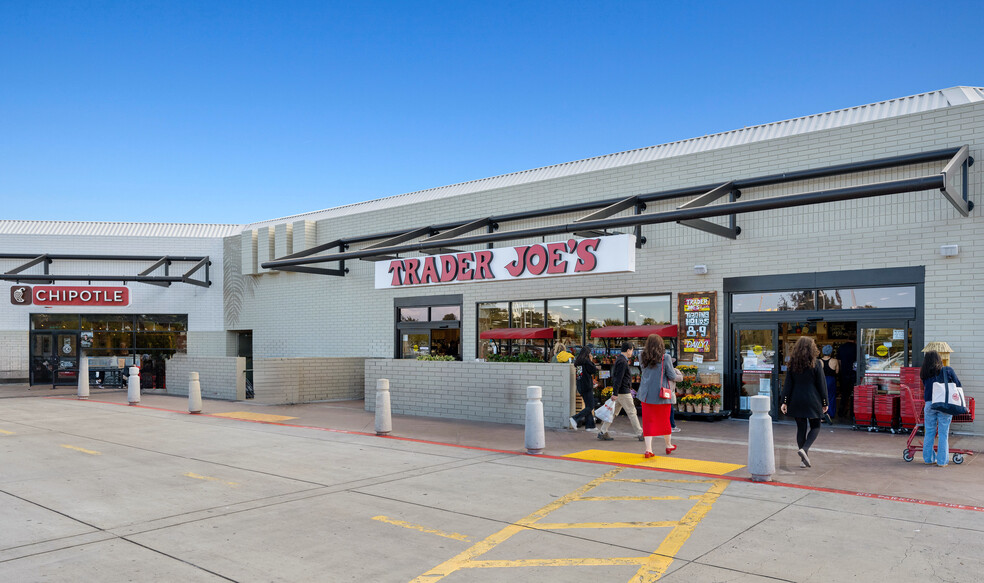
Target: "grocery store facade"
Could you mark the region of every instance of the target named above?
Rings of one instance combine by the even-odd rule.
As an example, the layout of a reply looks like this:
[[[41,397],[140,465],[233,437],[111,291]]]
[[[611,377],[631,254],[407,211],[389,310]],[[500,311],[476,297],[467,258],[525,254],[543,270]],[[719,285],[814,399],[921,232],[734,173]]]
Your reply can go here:
[[[777,394],[788,348],[800,335],[811,335],[844,360],[838,390],[870,383],[889,393],[899,389],[902,368],[920,364],[926,343],[944,340],[953,351],[949,357],[970,396],[980,396],[984,375],[974,364],[983,348],[984,313],[978,310],[984,260],[981,165],[972,164],[984,147],[984,90],[960,86],[939,91],[248,225],[134,225],[0,221],[0,266],[12,295],[0,314],[0,378],[70,382],[83,348],[109,381],[121,357],[156,371],[150,389],[183,393],[188,371],[197,369],[216,397],[288,402],[365,397],[371,409],[376,378],[390,378],[395,412],[508,422],[521,422],[527,384],[544,385],[548,425],[562,426],[574,403],[567,365],[488,362],[509,353],[540,354],[552,340],[605,350],[602,328],[676,325],[678,357],[723,380],[725,410],[740,416],[752,394]],[[78,294],[104,287],[102,299],[128,296],[124,305],[79,304]],[[984,433],[978,422],[965,428]],[[416,360],[444,356],[453,361]]]

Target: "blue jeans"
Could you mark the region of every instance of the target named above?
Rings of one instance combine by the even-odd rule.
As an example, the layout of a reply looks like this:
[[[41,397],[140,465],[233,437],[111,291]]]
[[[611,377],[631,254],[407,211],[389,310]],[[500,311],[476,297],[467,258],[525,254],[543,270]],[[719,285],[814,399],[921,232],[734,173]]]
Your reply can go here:
[[[924,417],[925,422],[923,450],[923,461],[928,464],[936,463],[940,466],[945,466],[949,457],[948,448],[948,434],[952,416],[948,414],[931,409],[931,402],[925,402]],[[938,434],[938,447],[935,453],[933,446],[936,435]]]

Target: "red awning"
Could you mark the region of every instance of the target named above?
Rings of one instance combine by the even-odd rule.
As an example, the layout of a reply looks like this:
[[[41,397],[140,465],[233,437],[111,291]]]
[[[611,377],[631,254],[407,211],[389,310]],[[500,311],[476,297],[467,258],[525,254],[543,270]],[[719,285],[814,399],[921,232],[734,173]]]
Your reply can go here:
[[[485,331],[480,333],[480,339],[541,339],[550,340],[554,338],[554,328],[501,328]]]
[[[645,338],[652,334],[658,334],[664,338],[676,338],[678,333],[678,327],[675,325],[643,325],[641,326],[607,326],[593,329],[589,336],[593,338]]]

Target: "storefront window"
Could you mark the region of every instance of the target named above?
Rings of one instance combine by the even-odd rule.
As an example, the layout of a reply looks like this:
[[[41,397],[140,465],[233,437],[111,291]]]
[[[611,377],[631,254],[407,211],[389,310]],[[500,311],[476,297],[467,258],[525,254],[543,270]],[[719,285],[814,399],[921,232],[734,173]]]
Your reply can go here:
[[[590,337],[590,331],[596,328],[607,326],[611,326],[624,325],[625,305],[625,297],[618,297],[614,298],[586,298],[586,317],[587,331]]]
[[[428,307],[419,307],[417,308],[399,308],[399,322],[423,322],[428,321]]]
[[[541,328],[545,327],[544,307],[544,301],[517,301],[512,303],[512,327],[517,328]]]
[[[628,310],[627,325],[661,325],[670,323],[670,296],[668,295],[646,296],[637,296],[628,298]]]
[[[768,292],[745,294],[733,294],[733,312],[760,312],[806,310],[816,310],[815,294],[814,290],[802,290],[802,291]]]
[[[461,306],[436,306],[430,308],[430,321],[452,321],[461,319]]]
[[[499,302],[497,303],[486,303],[478,304],[478,334],[480,338],[481,333],[488,330],[505,328],[509,328],[509,306],[508,302]],[[497,346],[494,342],[479,338],[478,345],[478,354],[480,358],[484,358],[488,355],[493,353],[497,350]]]
[[[566,345],[569,350],[575,347],[583,345],[582,333],[583,323],[582,299],[573,299],[551,300],[547,301],[547,326],[555,329],[557,339]]]
[[[34,330],[79,330],[79,316],[74,314],[31,314],[31,328]]]
[[[905,286],[901,287],[877,288],[859,288],[819,290],[819,309],[828,310],[853,309],[898,308],[912,308],[916,306],[916,288],[912,286]]]

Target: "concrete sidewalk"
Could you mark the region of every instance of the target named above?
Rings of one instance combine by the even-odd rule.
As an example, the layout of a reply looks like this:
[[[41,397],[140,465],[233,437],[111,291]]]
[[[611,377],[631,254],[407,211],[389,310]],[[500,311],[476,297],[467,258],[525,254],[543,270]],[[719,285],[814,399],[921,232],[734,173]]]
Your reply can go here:
[[[205,401],[206,416],[185,414],[186,399],[144,394],[140,408],[125,406],[125,392],[100,392],[87,401],[64,398],[8,398],[0,404],[0,581],[438,581],[571,580],[712,582],[817,581],[974,581],[984,569],[984,514],[981,510],[897,501],[818,490],[813,482],[832,482],[844,488],[875,477],[871,466],[883,468],[876,491],[913,489],[939,494],[922,498],[952,502],[979,494],[939,488],[956,477],[979,475],[975,461],[940,470],[904,463],[899,455],[904,437],[835,430],[820,437],[828,450],[865,440],[865,447],[817,453],[817,468],[778,476],[797,480],[801,487],[756,484],[738,479],[625,467],[553,457],[586,449],[638,452],[640,443],[631,437],[603,444],[586,432],[549,432],[547,456],[522,456],[522,427],[396,417],[394,431],[407,439],[377,437],[361,402],[268,407],[239,402]],[[742,462],[743,422],[684,423],[676,456]],[[281,423],[247,422],[221,413],[292,416]],[[867,467],[863,480],[853,473]],[[777,426],[777,436],[792,430]]]

